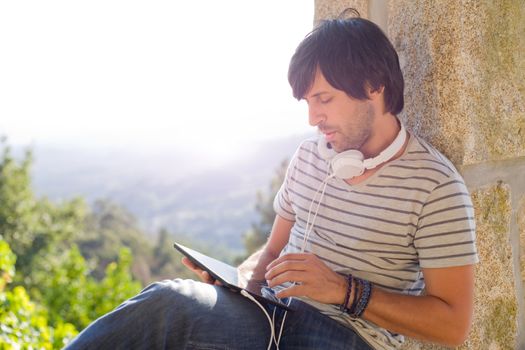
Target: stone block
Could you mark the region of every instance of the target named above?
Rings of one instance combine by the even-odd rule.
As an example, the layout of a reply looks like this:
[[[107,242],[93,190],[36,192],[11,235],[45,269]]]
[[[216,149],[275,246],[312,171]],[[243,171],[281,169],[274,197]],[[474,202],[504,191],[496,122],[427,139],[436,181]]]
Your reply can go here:
[[[525,7],[523,1],[505,0],[495,2],[487,0],[435,1],[390,0],[388,7],[388,34],[398,52],[406,83],[405,100],[405,109],[402,116],[412,130],[432,143],[458,165],[475,164],[483,161],[508,159],[525,155],[525,45]]]
[[[512,210],[509,185],[501,183],[492,186],[486,187],[473,192],[473,200],[476,216],[478,249],[480,256],[480,263],[477,267],[476,274],[476,297],[474,322],[472,328],[472,334],[467,344],[469,349],[514,349],[516,341],[518,316],[518,303],[515,292],[515,280],[513,269],[512,248],[510,244],[510,220]]]
[[[472,197],[475,209],[477,230],[477,245],[480,261],[476,268],[475,296],[474,317],[470,335],[466,343],[458,348],[471,350],[486,349],[514,349],[516,341],[518,316],[518,305],[515,293],[515,281],[513,273],[512,253],[509,236],[511,213],[510,191],[508,185],[500,183],[476,190],[472,193]],[[403,349],[408,350],[422,350],[445,349],[444,347],[423,344],[409,339]]]
[[[517,211],[517,219],[519,235],[520,249],[520,264],[521,278],[523,289],[525,289],[525,197],[523,197],[520,202],[519,207]],[[525,298],[523,302],[525,305]]]

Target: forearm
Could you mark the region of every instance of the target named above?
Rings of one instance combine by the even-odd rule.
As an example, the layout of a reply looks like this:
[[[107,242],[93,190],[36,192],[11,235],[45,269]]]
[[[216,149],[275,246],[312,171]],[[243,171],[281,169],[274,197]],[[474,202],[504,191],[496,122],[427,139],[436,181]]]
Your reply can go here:
[[[274,222],[270,236],[266,244],[260,249],[254,253],[240,265],[238,268],[242,275],[246,276],[250,279],[257,280],[265,280],[266,267],[274,260],[278,257],[280,253],[288,241],[290,231],[294,223],[283,218],[277,215]]]
[[[362,317],[392,332],[398,333],[419,339],[452,346],[456,346],[464,342],[470,329],[473,311],[474,285],[474,265],[469,265],[446,268],[422,269],[426,284],[424,296],[412,296],[388,292],[374,287],[369,304]]]
[[[470,327],[470,313],[461,312],[460,307],[456,307],[435,296],[413,296],[391,293],[375,288],[367,308],[362,317],[392,332],[423,340],[455,347],[464,341]]]
[[[267,249],[267,244],[260,249],[254,253],[243,262],[238,268],[241,272],[245,276],[249,275],[249,279],[258,280],[265,280],[264,275],[266,271],[266,266],[272,261],[278,257],[278,253],[273,252]]]

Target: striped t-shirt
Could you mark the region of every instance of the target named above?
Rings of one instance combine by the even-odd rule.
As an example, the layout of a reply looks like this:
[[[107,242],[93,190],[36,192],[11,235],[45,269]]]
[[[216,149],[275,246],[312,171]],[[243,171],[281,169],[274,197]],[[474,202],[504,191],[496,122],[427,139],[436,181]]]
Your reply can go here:
[[[329,179],[304,251],[314,253],[337,273],[348,274],[371,281],[375,288],[382,288],[388,291],[413,295],[421,294],[425,286],[421,269],[458,266],[478,263],[478,258],[475,245],[475,223],[472,203],[467,189],[462,178],[448,159],[426,142],[410,134],[408,146],[402,156],[386,164],[370,177],[357,185],[350,185],[341,179],[333,178]],[[291,160],[284,182],[274,201],[274,209],[279,216],[295,222],[288,242],[281,254],[301,252],[309,211],[312,206],[310,217],[314,216],[323,185],[328,173],[328,164],[317,152],[317,140],[311,139],[303,142]],[[339,311],[338,306],[319,303],[307,298],[300,298],[324,313],[353,328],[376,349],[392,349],[401,346],[404,338],[361,319],[354,320]]]

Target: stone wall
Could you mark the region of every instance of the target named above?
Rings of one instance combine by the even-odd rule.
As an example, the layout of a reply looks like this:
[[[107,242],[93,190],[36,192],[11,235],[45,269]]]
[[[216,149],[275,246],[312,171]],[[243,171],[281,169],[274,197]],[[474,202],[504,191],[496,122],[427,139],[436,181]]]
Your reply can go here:
[[[444,0],[440,1],[402,0],[316,0],[315,21],[326,18],[334,18],[345,8],[354,7],[366,18],[376,22],[388,35],[398,52],[406,83],[404,112],[400,116],[411,130],[429,141],[452,160],[462,174],[472,194],[476,214],[478,247],[481,263],[477,266],[476,285],[475,316],[470,337],[460,349],[525,349],[525,86],[525,0]],[[409,340],[404,349],[437,349],[440,348]]]

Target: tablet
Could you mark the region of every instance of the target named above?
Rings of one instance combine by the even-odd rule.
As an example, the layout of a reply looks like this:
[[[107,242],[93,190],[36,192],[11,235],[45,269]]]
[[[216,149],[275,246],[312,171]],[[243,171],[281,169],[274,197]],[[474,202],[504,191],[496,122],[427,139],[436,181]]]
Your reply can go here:
[[[206,271],[215,279],[221,282],[223,286],[227,287],[235,292],[239,292],[243,289],[259,301],[266,302],[281,308],[291,311],[292,309],[275,296],[273,290],[267,286],[266,281],[251,281],[248,284],[248,279],[241,277],[237,268],[189,248],[175,242],[173,246],[193,263],[200,268]]]

